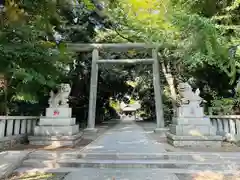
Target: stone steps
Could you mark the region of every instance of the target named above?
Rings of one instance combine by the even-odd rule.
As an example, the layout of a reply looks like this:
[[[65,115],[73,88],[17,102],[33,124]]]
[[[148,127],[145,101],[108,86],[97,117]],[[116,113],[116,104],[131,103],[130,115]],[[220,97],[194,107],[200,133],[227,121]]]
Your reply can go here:
[[[6,151],[2,151],[4,152],[0,152],[0,158],[6,157],[5,156],[9,153]]]
[[[73,177],[68,177],[67,179],[78,179],[80,173],[83,180],[95,180],[94,178],[98,175],[93,173],[98,172],[100,176],[104,175],[104,177],[97,180],[104,180],[109,178],[111,176],[121,177],[123,173],[125,178],[131,178],[131,180],[138,180],[135,178],[144,176],[149,177],[154,180],[164,175],[173,179],[171,180],[192,180],[191,177],[197,174],[203,174],[207,172],[216,173],[221,175],[221,180],[228,180],[230,175],[240,177],[239,166],[240,168],[240,153],[214,153],[192,152],[164,152],[155,154],[153,153],[85,153],[74,151],[50,152],[52,151],[36,151],[28,155],[28,159],[24,160],[21,167],[15,170],[15,172],[33,172],[54,173],[56,174],[63,173],[76,172],[77,175]],[[132,173],[134,172],[134,175],[139,174],[135,177]],[[211,179],[206,177],[203,179]],[[107,178],[105,176],[106,175],[110,176]],[[71,176],[75,173],[71,174]]]
[[[146,153],[133,153],[135,154],[129,153],[83,153],[75,151],[76,150],[60,151],[56,152],[52,151],[46,151],[42,150],[40,151],[36,151],[29,154],[28,153],[28,158],[31,159],[41,159],[45,160],[62,159],[68,158],[73,159],[78,159],[101,160],[107,160],[111,159],[116,160],[136,160],[147,160],[145,159],[152,160],[168,160],[166,159],[173,160],[196,160],[200,161],[211,160],[223,160],[240,161],[240,153],[197,153],[187,152],[189,153],[181,152],[167,152],[154,154]],[[2,152],[1,156],[5,156],[7,154]],[[11,154],[12,157],[15,154]]]
[[[80,153],[79,156],[80,158],[89,159],[103,160],[108,159],[116,159],[114,160],[123,159],[129,159],[127,160],[135,159],[142,160],[140,159],[157,160],[172,159],[179,160],[183,159],[184,160],[188,159],[190,160],[195,159],[200,161],[200,160],[204,161],[205,160],[214,160],[221,159],[228,160],[226,159],[233,160],[240,160],[240,153],[228,153],[222,152],[224,153],[206,153],[180,152],[166,152],[162,153],[153,154],[145,153],[133,153],[135,154],[127,153]]]
[[[227,156],[235,156],[240,157],[240,153],[238,152],[199,152],[195,151],[189,152],[184,151],[176,152],[168,152],[152,153],[113,153],[115,152],[111,153],[106,152],[102,153],[97,153],[89,151],[90,152],[79,152],[79,154],[84,155],[125,155],[132,156],[136,155],[140,156],[151,155],[158,155],[156,156],[163,155],[210,155]]]
[[[180,160],[182,161],[176,160],[122,160],[100,160],[78,159],[59,159],[55,160],[43,160],[39,161],[39,159],[28,159],[23,162],[22,167],[46,168],[65,167],[69,167],[88,168],[86,167],[99,168],[177,168],[175,167],[186,169],[192,168],[196,168],[201,170],[209,168],[219,170],[233,169],[237,170],[239,168],[240,162],[235,162],[219,160],[211,161],[212,160],[202,161],[198,161]]]
[[[45,160],[64,159],[73,158],[79,158],[79,154],[77,153],[75,152],[77,151],[68,150],[67,152],[64,151],[62,152],[43,151],[39,151],[33,152],[28,155],[28,159],[32,159]]]
[[[239,177],[240,174],[239,171],[233,170],[206,170],[190,169],[170,168],[151,168],[153,169],[147,168],[146,169],[140,168],[129,169],[125,168],[118,168],[114,169],[106,168],[79,168],[71,167],[51,168],[29,168],[23,167],[15,170],[15,172],[21,173],[26,172],[30,172],[53,173],[67,173],[72,172],[87,171],[92,172],[90,171],[96,172],[94,171],[98,172],[103,170],[107,170],[115,172],[118,171],[124,171],[128,170],[134,172],[134,171],[143,172],[150,172],[148,171],[161,173],[178,174],[189,174],[187,175],[202,173],[207,172],[216,173],[224,175],[236,175]],[[89,176],[91,175],[90,173]]]
[[[0,153],[0,179],[4,178],[8,176],[17,168],[18,168],[27,157],[29,152],[27,151],[5,151]]]
[[[138,168],[131,169],[125,168],[118,168],[114,169],[108,168],[58,168],[40,169],[36,169],[22,168],[17,171],[18,173],[27,172],[35,173],[33,172],[52,173],[57,174],[70,173],[65,176],[64,180],[73,180],[81,178],[81,180],[93,180],[122,179],[141,180],[145,180],[149,179],[156,180],[160,179],[165,180],[200,180],[204,179],[209,180],[236,180],[239,176],[236,171],[231,170],[215,171],[211,171],[211,173],[205,171],[199,170],[184,170],[175,168],[167,169],[168,168],[162,169],[154,169],[146,168],[148,169]]]
[[[189,167],[193,165],[197,165],[198,167],[202,167],[211,166],[211,168],[221,168],[219,169],[228,168],[238,168],[240,164],[240,155],[233,153],[201,153],[167,152],[155,154],[131,154],[123,153],[119,154],[109,153],[90,153],[86,154],[73,151],[61,152],[41,151],[37,151],[32,153],[28,154],[28,159],[24,160],[22,164],[23,167],[47,168],[60,167],[91,167],[120,168],[128,167],[137,168],[172,168],[176,167],[183,168]]]

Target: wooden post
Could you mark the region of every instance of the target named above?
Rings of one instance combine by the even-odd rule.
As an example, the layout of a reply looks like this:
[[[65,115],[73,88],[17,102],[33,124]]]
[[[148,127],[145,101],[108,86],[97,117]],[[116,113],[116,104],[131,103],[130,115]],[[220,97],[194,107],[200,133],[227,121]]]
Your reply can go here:
[[[163,110],[162,97],[160,83],[159,66],[159,64],[157,56],[157,49],[153,49],[152,51],[152,55],[154,60],[153,67],[153,83],[154,87],[155,103],[156,113],[157,125],[157,129],[160,128],[164,128],[164,121]]]
[[[88,120],[88,125],[87,129],[90,130],[94,130],[95,128],[95,118],[96,108],[97,94],[98,76],[98,66],[97,61],[99,57],[99,54],[98,49],[95,48],[92,53],[92,61],[91,74],[90,91],[89,103]]]

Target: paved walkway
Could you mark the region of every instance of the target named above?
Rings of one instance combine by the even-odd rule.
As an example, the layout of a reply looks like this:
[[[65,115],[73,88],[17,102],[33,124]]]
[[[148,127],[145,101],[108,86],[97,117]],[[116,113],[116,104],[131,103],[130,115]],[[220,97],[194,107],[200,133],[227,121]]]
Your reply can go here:
[[[103,156],[106,154],[155,154],[163,152],[166,152],[162,145],[153,140],[141,127],[130,121],[123,121],[101,136],[94,142],[86,147],[82,152],[88,154],[98,154],[98,157]],[[158,173],[153,169],[149,169],[135,168],[131,169],[127,168],[79,168],[80,171],[72,172],[65,177],[65,180],[78,180],[81,176],[81,180],[119,180],[117,179],[126,180],[148,180],[157,179],[161,178],[161,180],[178,180],[175,174],[162,172]],[[113,157],[112,163],[116,163],[116,161]],[[121,164],[121,160],[117,162]],[[107,160],[108,162],[112,160]]]
[[[165,152],[164,146],[159,143],[156,143],[141,127],[130,121],[122,121],[122,122],[111,129],[103,135],[98,138],[95,142],[87,146],[83,151],[85,153],[156,153]]]
[[[89,145],[82,149],[76,148],[71,151],[67,150],[62,152],[40,151],[33,152],[28,155],[28,159],[24,160],[21,167],[16,170],[16,172],[37,172],[52,173],[56,175],[54,179],[63,180],[144,180],[221,180],[235,180],[240,179],[239,169],[240,169],[240,152],[199,152],[195,151],[183,152],[169,152],[168,146],[162,140],[158,141],[155,138],[160,136],[152,133],[153,127],[148,126],[138,125],[134,122],[125,120],[108,130]],[[19,180],[21,178],[15,178]]]

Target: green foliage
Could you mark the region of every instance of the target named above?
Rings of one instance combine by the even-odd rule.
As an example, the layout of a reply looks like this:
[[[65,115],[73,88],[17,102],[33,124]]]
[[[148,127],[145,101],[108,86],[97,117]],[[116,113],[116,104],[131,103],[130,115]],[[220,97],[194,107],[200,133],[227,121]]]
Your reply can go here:
[[[110,106],[116,110],[116,111],[120,112],[120,105],[119,101],[116,101],[110,100]]]
[[[165,64],[167,71],[163,69],[161,70],[166,73],[161,77],[166,78],[170,73],[176,82],[183,80],[185,81],[191,78],[197,78],[195,86],[201,88],[204,98],[208,99],[208,104],[213,99],[215,93],[218,97],[231,95],[227,92],[234,86],[238,73],[240,59],[237,55],[234,59],[229,53],[229,48],[233,45],[239,44],[239,29],[237,25],[239,24],[239,9],[237,1],[214,0],[212,1],[204,0],[184,1],[180,0],[162,1],[150,1],[125,0],[123,1],[111,1],[106,12],[113,25],[112,29],[99,33],[99,41],[109,40],[115,42],[124,41],[156,43],[159,44],[159,58],[160,62]],[[152,117],[154,110],[154,106],[153,99],[149,100],[149,96],[153,98],[153,94],[140,90],[141,98],[147,111]],[[224,78],[223,83],[215,83],[216,79],[210,79],[211,75]],[[171,109],[171,103],[165,101],[165,105],[169,108],[165,108],[166,112]],[[141,72],[141,76],[151,79],[151,75]],[[151,82],[145,81],[148,82],[145,86],[152,92]],[[168,89],[165,81],[163,81],[164,89]],[[229,18],[218,19],[223,15]],[[172,97],[170,93],[165,100]],[[226,101],[222,103],[226,106]]]
[[[236,91],[234,97],[230,98],[220,98],[216,97],[212,102],[212,113],[215,114],[219,115],[220,114],[224,115],[239,114],[240,112],[240,90],[238,86],[236,89]]]
[[[234,99],[228,98],[224,98],[220,99],[214,100],[212,102],[212,113],[215,115],[229,115],[234,114],[234,109],[233,111],[234,105]]]
[[[215,11],[210,15],[203,16],[203,12],[207,7],[209,12],[221,5],[219,5],[217,1],[211,1],[211,4],[206,1],[189,1],[185,2],[178,0],[172,2],[170,1],[151,1],[151,3],[147,1],[140,3],[138,1],[130,0],[125,1],[116,1],[109,11],[111,20],[116,22],[118,34],[123,35],[121,36],[134,41],[144,41],[152,43],[158,43],[161,48],[165,48],[173,47],[173,54],[185,64],[190,69],[196,69],[196,67],[203,66],[204,64],[213,65],[220,69],[232,78],[232,82],[234,82],[236,73],[236,60],[229,57],[228,49],[230,45],[229,40],[222,34],[226,31],[220,27],[210,18],[208,18],[218,13]],[[150,8],[155,13],[148,13]]]
[[[123,0],[105,1],[105,7],[102,11],[98,7],[98,2],[87,0],[70,1],[62,0],[54,1],[38,0],[19,0],[13,1],[7,0],[5,12],[1,14],[0,31],[0,71],[7,83],[7,87],[1,87],[1,111],[6,111],[6,107],[11,108],[10,112],[16,114],[24,109],[28,109],[27,104],[36,105],[34,110],[27,111],[39,113],[39,109],[46,106],[49,89],[54,87],[57,83],[67,81],[72,83],[72,96],[71,101],[75,114],[82,119],[86,119],[89,90],[91,63],[91,54],[83,53],[74,55],[69,53],[64,43],[56,44],[54,36],[56,32],[64,36],[64,41],[85,43],[98,42],[143,42],[159,44],[159,60],[162,70],[161,74],[165,115],[167,120],[172,114],[172,94],[167,77],[171,76],[174,80],[174,87],[181,80],[195,79],[195,86],[200,87],[203,96],[209,103],[214,99],[212,105],[217,108],[219,107],[224,114],[236,112],[239,104],[237,98],[231,98],[229,91],[233,89],[239,75],[240,61],[239,50],[234,58],[229,55],[228,48],[240,43],[240,36],[239,25],[240,21],[239,10],[239,0],[185,0],[169,0],[165,1],[155,0],[151,1],[129,0]],[[117,107],[117,104],[108,101],[111,96],[114,102],[121,98],[124,94],[133,92],[133,88],[126,83],[135,76],[141,77],[133,96],[141,98],[146,118],[154,118],[154,98],[151,70],[145,66],[100,66],[97,108],[97,119],[101,119],[103,114],[114,114],[112,106]],[[101,57],[114,58],[145,58],[151,56],[150,52],[137,53],[133,51],[125,53],[111,53],[107,52],[101,53]],[[219,77],[223,78],[221,83],[215,81]],[[212,76],[216,78],[208,78]],[[231,109],[228,113],[227,109]]]
[[[19,3],[7,1],[5,13],[1,15],[5,17],[5,22],[0,31],[0,72],[4,77],[5,81],[7,82],[6,87],[2,87],[1,101],[5,110],[1,109],[1,113],[11,113],[11,110],[6,110],[17,101],[27,102],[31,104],[39,103],[40,98],[47,95],[49,88],[53,87],[64,78],[67,74],[66,68],[70,59],[70,54],[64,49],[61,43],[58,47],[54,41],[47,40],[53,32],[51,22],[51,18],[56,16],[57,12],[54,4],[47,3],[47,1],[29,1],[19,2]]]

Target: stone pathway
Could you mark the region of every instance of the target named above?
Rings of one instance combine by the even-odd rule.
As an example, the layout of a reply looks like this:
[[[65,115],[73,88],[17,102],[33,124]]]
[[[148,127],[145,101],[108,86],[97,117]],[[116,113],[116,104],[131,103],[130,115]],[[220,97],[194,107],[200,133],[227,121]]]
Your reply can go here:
[[[123,122],[117,125],[95,141],[93,144],[91,144],[85,148],[82,152],[85,153],[110,153],[108,152],[115,153],[156,153],[165,152],[164,148],[160,143],[156,143],[153,139],[151,139],[145,131],[140,127],[134,123],[130,121],[123,121]]]
[[[16,172],[37,172],[52,173],[61,180],[121,180],[204,180],[239,180],[240,153],[214,152],[167,152],[165,144],[156,141],[149,131],[145,129],[133,122],[129,121],[123,121],[107,131],[93,142],[82,149],[78,149],[58,152],[51,152],[37,151],[28,155],[28,159],[23,162],[22,167],[16,170]]]
[[[92,158],[90,157],[93,163],[93,168],[83,168],[78,170],[80,171],[73,172],[66,176],[64,180],[77,180],[81,176],[81,180],[98,180],[127,179],[132,180],[151,179],[155,179],[159,178],[159,173],[154,173],[154,170],[148,169],[128,169],[129,166],[134,167],[134,162],[139,162],[135,165],[141,165],[145,160],[132,159],[132,158],[125,160],[118,159],[113,155],[130,154],[156,154],[162,152],[166,152],[162,145],[156,142],[148,136],[142,128],[131,121],[122,121],[122,122],[107,132],[93,143],[87,146],[83,149],[82,154],[86,154],[86,158],[81,158],[86,161],[89,160],[87,155],[92,155]],[[161,173],[161,180],[179,180],[174,174],[168,173]],[[103,167],[105,162],[105,168],[100,168]],[[97,168],[97,163],[100,165]],[[74,163],[78,164],[78,162],[73,162]]]

